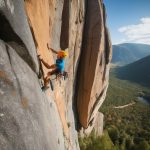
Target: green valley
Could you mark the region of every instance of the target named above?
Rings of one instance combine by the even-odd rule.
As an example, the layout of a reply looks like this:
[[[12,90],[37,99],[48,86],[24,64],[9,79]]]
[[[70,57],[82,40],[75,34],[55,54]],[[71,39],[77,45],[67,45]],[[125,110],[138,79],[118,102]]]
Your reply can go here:
[[[145,142],[150,144],[150,127],[149,129],[150,123],[150,105],[146,105],[138,101],[138,97],[141,92],[146,93],[148,97],[150,94],[150,89],[139,85],[137,84],[130,83],[129,81],[117,79],[115,75],[113,70],[110,76],[110,85],[108,90],[107,97],[101,109],[105,116],[105,129],[109,131],[110,131],[110,135],[112,140],[115,145],[116,143],[121,150],[121,146],[122,147],[128,150],[129,149],[139,149],[136,147],[140,146],[141,142]],[[133,101],[137,102],[134,105],[127,107],[123,109],[115,109],[114,106],[123,105],[133,102]],[[117,136],[114,139],[113,136]],[[111,131],[111,130],[115,130],[116,131]]]
[[[80,139],[81,150],[91,150],[91,145],[95,145],[92,150],[104,150],[105,148],[104,146],[102,149],[102,145],[108,145],[107,150],[150,150],[150,105],[145,105],[145,104],[138,101],[138,97],[141,93],[145,94],[145,96],[149,97],[150,95],[150,89],[147,87],[145,87],[135,83],[132,83],[126,80],[117,79],[115,69],[112,69],[110,75],[110,83],[107,94],[106,100],[105,100],[103,105],[100,110],[104,115],[104,123],[105,121],[104,128],[104,133],[102,137],[95,137],[94,133],[93,132],[90,136],[83,139]],[[135,104],[121,109],[116,109],[113,107],[117,106],[121,106],[135,102]]]
[[[144,86],[146,86],[150,88],[150,65],[149,67],[150,63],[150,55],[148,56],[143,58],[139,60],[128,65],[122,67],[116,68],[114,73],[117,75],[117,78],[125,80],[128,80],[132,82],[140,84]]]

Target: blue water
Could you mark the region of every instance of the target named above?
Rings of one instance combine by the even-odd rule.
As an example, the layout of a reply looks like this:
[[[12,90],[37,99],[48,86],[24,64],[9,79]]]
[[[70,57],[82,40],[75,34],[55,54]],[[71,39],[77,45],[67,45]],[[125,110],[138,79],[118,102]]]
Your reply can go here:
[[[150,105],[149,101],[144,98],[139,96],[138,99],[138,101],[143,103],[147,105]]]

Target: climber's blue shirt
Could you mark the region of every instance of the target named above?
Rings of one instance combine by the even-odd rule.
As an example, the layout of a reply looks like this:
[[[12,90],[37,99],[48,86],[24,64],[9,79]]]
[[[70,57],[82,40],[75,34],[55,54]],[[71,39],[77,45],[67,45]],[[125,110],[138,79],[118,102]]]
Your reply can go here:
[[[56,65],[59,71],[62,72],[64,71],[65,67],[65,60],[63,59],[56,59]]]

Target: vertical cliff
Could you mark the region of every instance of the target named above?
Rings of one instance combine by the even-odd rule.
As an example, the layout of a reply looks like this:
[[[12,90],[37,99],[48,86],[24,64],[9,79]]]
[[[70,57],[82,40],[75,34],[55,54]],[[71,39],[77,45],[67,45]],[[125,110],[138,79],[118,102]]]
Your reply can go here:
[[[109,64],[111,57],[111,44],[109,38],[108,32],[105,19],[106,19],[105,9],[103,3],[97,0],[91,0],[93,1],[88,0],[86,6],[85,23],[84,28],[83,39],[81,51],[81,55],[78,70],[78,76],[76,92],[77,96],[77,107],[79,115],[79,119],[81,124],[84,128],[88,128],[88,126],[93,126],[98,111],[105,98],[108,85],[109,71]]]
[[[102,121],[102,118],[98,111],[105,98],[108,85],[109,71],[109,64],[111,57],[111,44],[108,31],[106,25],[106,17],[104,5],[101,0],[88,0],[84,1],[78,0],[24,0],[1,0],[0,3],[0,132],[0,145],[3,150],[13,149],[18,150],[42,150],[61,150],[66,149],[75,150],[79,149],[77,132],[76,130],[79,126],[84,128],[85,133],[89,133],[94,127],[100,132],[98,128]],[[50,64],[54,64],[56,56],[47,50],[47,42],[52,48],[57,50],[62,49],[68,49],[69,53],[66,63],[66,70],[69,74],[69,80],[53,81],[54,90],[49,89],[44,92],[41,89],[41,83],[38,77],[40,69],[37,54],[40,54],[45,61]],[[45,77],[49,70],[42,66]]]

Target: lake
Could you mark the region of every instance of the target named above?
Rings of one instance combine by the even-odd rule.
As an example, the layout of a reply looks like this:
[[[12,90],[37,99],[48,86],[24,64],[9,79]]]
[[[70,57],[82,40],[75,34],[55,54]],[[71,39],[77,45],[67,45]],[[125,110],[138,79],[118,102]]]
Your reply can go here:
[[[143,97],[139,96],[138,99],[138,101],[143,103],[147,105],[150,105],[150,102],[146,99]]]

